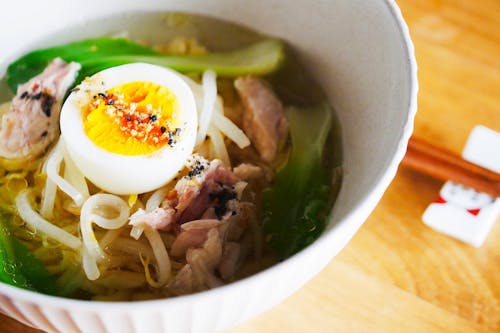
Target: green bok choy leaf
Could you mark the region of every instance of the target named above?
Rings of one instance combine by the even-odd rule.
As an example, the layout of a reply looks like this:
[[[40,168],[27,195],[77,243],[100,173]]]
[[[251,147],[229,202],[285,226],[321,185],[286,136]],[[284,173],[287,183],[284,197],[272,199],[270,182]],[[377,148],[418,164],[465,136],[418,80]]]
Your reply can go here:
[[[182,72],[197,72],[212,68],[219,76],[234,77],[249,74],[263,75],[271,72],[279,67],[284,57],[284,46],[281,41],[273,39],[266,39],[241,49],[228,52],[199,54],[193,55],[183,55],[165,54],[123,38],[117,38],[101,37],[34,51],[25,55],[8,66],[6,78],[8,84],[13,92],[17,91],[17,86],[27,81],[41,72],[53,58],[59,57],[68,62],[79,62],[82,67],[75,82],[79,83],[86,77],[104,69],[124,64],[136,62],[143,62],[167,67]]]
[[[326,215],[330,206],[332,194],[332,179],[330,174],[323,164],[323,150],[332,125],[332,111],[329,105],[325,103],[313,108],[302,108],[292,107],[286,112],[290,127],[292,148],[289,160],[285,167],[278,173],[271,187],[265,190],[263,198],[264,208],[264,230],[270,238],[270,244],[280,257],[282,259],[289,257],[302,249],[317,239],[324,229],[326,224]]]

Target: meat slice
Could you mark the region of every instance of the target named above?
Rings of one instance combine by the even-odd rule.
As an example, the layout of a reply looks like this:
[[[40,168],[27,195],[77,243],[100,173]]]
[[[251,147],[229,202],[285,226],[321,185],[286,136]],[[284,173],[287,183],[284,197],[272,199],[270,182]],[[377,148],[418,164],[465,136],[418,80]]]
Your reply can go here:
[[[190,293],[194,291],[194,285],[193,287],[194,282],[193,271],[190,265],[186,264],[177,274],[171,282],[169,283],[168,288],[174,295],[182,295]]]
[[[242,101],[244,107],[243,120],[243,129],[260,155],[263,161],[267,162],[271,162],[276,156],[286,139],[288,130],[288,125],[282,103],[264,81],[254,76],[239,77],[235,82],[235,87]]]
[[[233,167],[233,172],[239,179],[244,180],[249,180],[261,177],[263,173],[262,169],[258,166],[251,164],[247,163],[243,163],[234,168]]]
[[[43,72],[26,83],[18,87],[17,94],[13,100],[9,111],[1,118],[0,135],[0,156],[15,159],[24,159],[35,157],[45,150],[50,143],[57,137],[59,126],[59,118],[62,100],[73,82],[81,66],[75,62],[69,64],[56,57]]]
[[[223,280],[228,280],[232,279],[237,268],[249,251],[240,247],[239,243],[249,225],[248,220],[255,216],[255,206],[251,203],[241,201],[241,194],[247,183],[239,179],[231,169],[218,160],[208,161],[200,157],[195,157],[195,161],[190,162],[188,175],[179,180],[174,189],[169,194],[166,201],[162,203],[162,209],[172,208],[176,210],[177,235],[170,248],[169,254],[177,260],[181,261],[185,260],[186,264],[173,279],[169,285],[170,291],[178,295],[213,288],[221,284]],[[253,174],[261,169],[248,165],[240,168],[243,174]]]
[[[160,229],[164,230],[173,223],[175,214],[174,210],[170,208],[165,209],[163,208],[157,208],[150,212],[147,212],[142,209],[140,209],[131,216],[129,224],[135,226],[143,224],[147,225],[155,229]]]
[[[193,221],[183,224],[181,228],[181,233],[177,237],[173,243],[170,254],[174,257],[179,257],[184,256],[189,248],[196,248],[201,246],[206,240],[209,231],[213,228],[219,227],[222,223],[221,221],[213,219],[207,219],[203,220],[199,220]]]
[[[219,219],[226,213],[226,202],[237,197],[233,187],[238,180],[231,170],[227,167],[219,160],[214,160],[209,162],[198,156],[191,169],[189,175],[179,180],[174,189],[175,196],[162,206],[175,208],[177,222],[181,224],[201,218],[209,208],[213,208],[216,215]]]
[[[227,280],[231,279],[234,275],[238,267],[238,262],[240,258],[240,244],[233,242],[226,242],[222,254],[218,269],[221,276],[223,280]]]
[[[214,271],[220,262],[222,254],[222,240],[218,229],[214,228],[207,233],[207,239],[201,248],[189,249],[186,254],[186,261],[191,267],[199,285],[205,286],[209,288],[213,288],[222,285],[222,282],[214,275]]]
[[[206,239],[202,243],[202,247],[198,248],[190,248],[186,254],[186,264],[168,285],[168,289],[173,293],[177,295],[181,295],[212,288],[222,285],[222,281],[215,275],[215,268],[219,265],[222,254],[222,241],[221,236],[217,228],[212,228],[207,232]]]

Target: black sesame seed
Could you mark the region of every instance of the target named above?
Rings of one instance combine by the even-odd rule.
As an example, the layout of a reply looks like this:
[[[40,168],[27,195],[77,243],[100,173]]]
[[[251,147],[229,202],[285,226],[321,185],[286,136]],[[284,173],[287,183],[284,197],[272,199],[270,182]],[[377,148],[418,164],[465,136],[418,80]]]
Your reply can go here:
[[[49,94],[43,94],[43,98],[41,102],[41,105],[43,113],[48,117],[52,116],[51,115],[51,109],[55,102],[55,101],[54,97]]]
[[[26,90],[25,93],[24,91],[20,97],[22,99],[26,99],[24,98],[28,97],[29,94]]]
[[[106,94],[102,93],[98,93],[98,96],[104,99],[106,99],[108,96]]]
[[[31,97],[33,100],[39,100],[42,96],[42,92],[40,92],[36,94]]]
[[[107,105],[114,105],[115,101],[116,100],[111,99],[109,101],[108,99]]]
[[[139,116],[137,119],[138,122],[141,122],[142,120],[141,116],[140,118]]]
[[[221,191],[215,193],[211,193],[210,198],[213,199],[211,200],[216,202],[216,204],[214,208],[216,214],[219,219],[225,214],[226,210],[226,205],[229,201],[234,199],[237,197],[235,192],[231,191],[228,189],[224,187]]]
[[[43,133],[42,131],[41,137],[46,137],[48,135],[48,131],[44,131]]]
[[[173,146],[174,142],[174,140],[173,139],[169,139],[168,141],[168,145],[171,146]]]
[[[180,135],[181,131],[181,128],[176,128],[175,131],[175,135],[178,135],[176,136]]]
[[[153,122],[157,120],[157,116],[156,115],[152,115],[150,116],[149,117],[149,122]]]
[[[131,121],[131,116],[129,115],[127,115],[126,118],[127,121]]]
[[[166,131],[166,127],[162,126],[161,128],[160,126],[160,131],[163,133],[167,132]]]
[[[205,166],[198,161],[196,161],[195,164],[190,171],[189,170],[188,176],[191,177],[201,174],[205,169]],[[210,193],[209,196],[211,195]],[[215,199],[210,199],[213,200]]]

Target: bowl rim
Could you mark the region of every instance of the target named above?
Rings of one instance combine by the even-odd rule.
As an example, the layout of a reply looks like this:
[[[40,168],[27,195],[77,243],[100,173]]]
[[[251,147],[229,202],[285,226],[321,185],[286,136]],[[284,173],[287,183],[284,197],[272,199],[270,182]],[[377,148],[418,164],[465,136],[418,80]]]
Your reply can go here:
[[[408,67],[407,79],[409,80],[409,99],[407,109],[407,119],[398,143],[396,150],[385,171],[373,186],[345,217],[337,221],[331,229],[327,230],[315,241],[304,249],[287,259],[261,271],[237,281],[212,289],[191,294],[161,299],[130,301],[99,301],[74,299],[48,295],[16,287],[0,282],[0,296],[6,296],[12,299],[62,308],[69,308],[73,309],[110,312],[124,310],[133,306],[135,311],[154,306],[170,306],[173,302],[177,306],[190,303],[194,300],[202,298],[214,298],[238,288],[243,284],[256,284],[260,279],[286,267],[290,265],[297,264],[317,249],[324,246],[334,234],[345,232],[352,236],[371,213],[395,176],[399,165],[404,156],[408,142],[413,130],[415,116],[417,109],[417,97],[419,88],[417,76],[418,69],[415,57],[415,51],[408,27],[395,0],[381,0],[386,6],[399,31],[400,36]]]

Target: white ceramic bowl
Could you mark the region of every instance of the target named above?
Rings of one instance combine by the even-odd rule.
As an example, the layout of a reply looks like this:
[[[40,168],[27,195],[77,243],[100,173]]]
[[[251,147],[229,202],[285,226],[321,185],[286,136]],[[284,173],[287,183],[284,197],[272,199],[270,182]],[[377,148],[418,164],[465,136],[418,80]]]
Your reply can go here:
[[[51,332],[114,332],[118,333],[139,332],[209,332],[227,328],[246,320],[273,306],[295,291],[320,270],[343,248],[373,209],[394,176],[412,130],[414,115],[416,111],[417,79],[413,47],[406,26],[396,5],[391,0],[300,0],[296,1],[282,0],[253,1],[235,0],[174,1],[98,0],[74,1],[54,0],[50,2],[17,0],[4,2],[0,6],[0,76],[8,62],[28,49],[117,30],[121,27],[102,21],[101,25],[83,25],[89,18],[104,17],[117,12],[132,12],[138,10],[173,10],[205,14],[241,23],[262,32],[283,38],[299,49],[302,59],[327,92],[338,113],[342,127],[345,176],[340,194],[332,213],[328,229],[319,240],[293,257],[265,271],[243,280],[211,291],[171,299],[130,303],[102,303],[55,298],[22,290],[0,284],[0,310],[26,324]],[[76,24],[83,24],[78,35],[71,29],[57,35],[59,40],[47,40],[46,36]],[[130,22],[123,22],[122,30]]]

